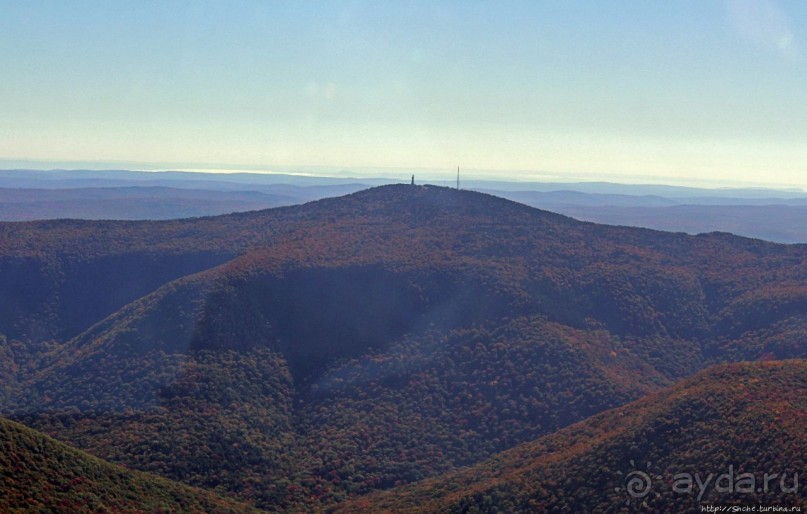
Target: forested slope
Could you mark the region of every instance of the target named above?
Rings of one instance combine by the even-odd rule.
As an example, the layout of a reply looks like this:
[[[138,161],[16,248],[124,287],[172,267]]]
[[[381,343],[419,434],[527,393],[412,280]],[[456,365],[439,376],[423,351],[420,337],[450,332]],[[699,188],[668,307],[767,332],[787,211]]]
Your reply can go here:
[[[334,510],[338,512],[461,513],[532,512],[536,513],[617,512],[671,513],[700,511],[701,502],[746,506],[807,507],[807,494],[798,486],[807,467],[807,435],[803,421],[807,415],[807,362],[801,360],[774,362],[722,365],[706,370],[681,383],[503,453],[476,466],[380,494],[373,495]]]
[[[62,512],[81,513],[118,512],[135,513],[236,513],[259,512],[250,507],[216,497],[212,493],[192,488],[163,479],[110,464],[11,421],[0,418],[0,511],[5,512],[46,513]]]

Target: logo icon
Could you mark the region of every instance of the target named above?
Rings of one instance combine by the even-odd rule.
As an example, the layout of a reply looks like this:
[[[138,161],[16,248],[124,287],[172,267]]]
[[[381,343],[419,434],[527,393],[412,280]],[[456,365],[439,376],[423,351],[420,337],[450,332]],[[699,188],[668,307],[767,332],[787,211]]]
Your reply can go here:
[[[621,472],[620,475],[624,475],[624,485],[615,488],[615,492],[623,492],[627,495],[624,504],[629,506],[634,502],[647,508],[647,499],[653,492],[653,480],[663,480],[662,476],[657,474],[653,475],[651,471],[652,462],[647,462],[644,471],[638,469],[633,459],[630,463],[633,470],[626,474]],[[656,497],[660,496],[659,492],[654,494]]]

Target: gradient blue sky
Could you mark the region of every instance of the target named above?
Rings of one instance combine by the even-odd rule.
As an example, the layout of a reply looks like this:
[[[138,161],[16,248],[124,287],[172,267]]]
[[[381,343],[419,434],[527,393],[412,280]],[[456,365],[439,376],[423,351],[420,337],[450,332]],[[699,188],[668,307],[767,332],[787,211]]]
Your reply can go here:
[[[62,167],[197,168],[270,170],[347,168],[378,176],[380,168],[466,169],[469,175],[514,179],[595,180],[711,185],[753,184],[807,187],[807,3],[801,0],[527,1],[523,2],[417,1],[82,1],[0,1],[0,166]]]

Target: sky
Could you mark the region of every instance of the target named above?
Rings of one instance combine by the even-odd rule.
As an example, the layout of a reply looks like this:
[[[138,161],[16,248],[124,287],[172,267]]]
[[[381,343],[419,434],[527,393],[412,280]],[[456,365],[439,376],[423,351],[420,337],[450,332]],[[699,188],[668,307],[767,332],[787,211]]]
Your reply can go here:
[[[468,177],[516,180],[607,180],[619,182],[725,186],[748,185],[807,187],[807,2],[778,0],[462,1],[268,1],[139,0],[127,1],[0,0],[0,168],[87,168],[340,171],[377,175],[411,169],[439,175],[463,167]]]

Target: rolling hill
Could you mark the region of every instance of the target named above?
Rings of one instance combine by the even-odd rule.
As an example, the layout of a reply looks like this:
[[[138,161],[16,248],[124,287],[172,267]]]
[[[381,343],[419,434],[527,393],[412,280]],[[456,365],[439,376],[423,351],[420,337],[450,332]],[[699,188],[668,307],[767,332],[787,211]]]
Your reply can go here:
[[[208,492],[171,482],[167,480],[110,464],[11,421],[0,418],[0,511],[5,512],[47,513],[62,512],[85,513],[111,512],[142,513],[245,513],[258,511],[247,506],[219,498]]]
[[[157,222],[54,221],[0,224],[0,371],[4,375],[0,412],[99,457],[245,500],[267,509],[290,512],[323,509],[354,497],[443,474],[630,402],[716,363],[807,357],[807,247],[780,245],[718,233],[696,236],[586,223],[481,193],[426,186],[395,185],[292,207],[215,217]]]
[[[589,512],[646,512],[651,513],[700,512],[699,504],[801,508],[807,506],[807,495],[798,487],[807,467],[807,436],[803,422],[807,413],[807,360],[773,362],[728,364],[710,368],[672,387],[502,453],[482,463],[447,475],[367,497],[334,510],[340,513],[406,512],[429,513],[543,512],[562,513]]]

